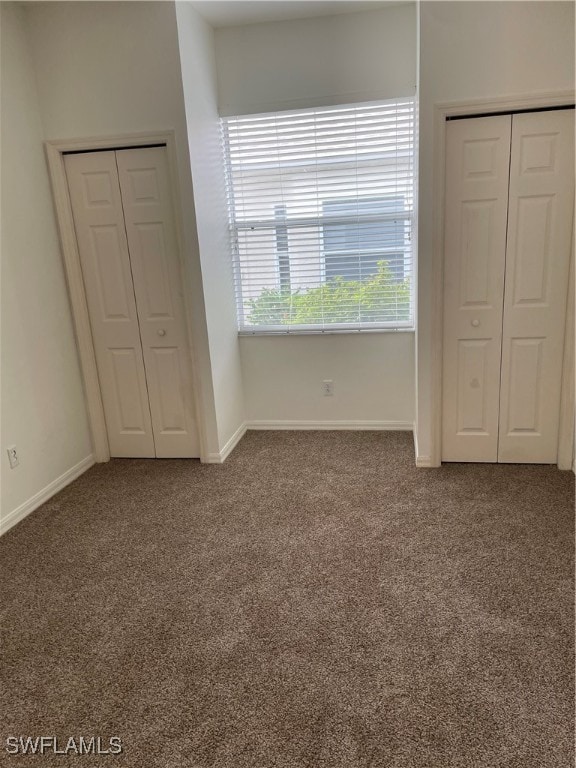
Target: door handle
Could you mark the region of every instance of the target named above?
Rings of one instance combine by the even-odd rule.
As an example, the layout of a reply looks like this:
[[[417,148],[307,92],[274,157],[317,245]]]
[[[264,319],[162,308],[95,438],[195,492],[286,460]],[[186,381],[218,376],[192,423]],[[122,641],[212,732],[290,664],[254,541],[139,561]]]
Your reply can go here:
[[[159,336],[165,336],[166,334],[166,330],[164,329],[159,329],[157,332]]]
[[[471,325],[474,327],[478,327],[480,325],[480,321],[478,319],[474,319],[471,321]]]

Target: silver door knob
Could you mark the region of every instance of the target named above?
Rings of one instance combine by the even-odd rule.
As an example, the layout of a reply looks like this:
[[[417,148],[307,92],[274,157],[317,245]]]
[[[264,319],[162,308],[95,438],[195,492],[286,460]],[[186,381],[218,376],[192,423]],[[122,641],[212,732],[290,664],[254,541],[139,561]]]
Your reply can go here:
[[[166,334],[166,330],[164,329],[159,329],[157,332],[159,336],[165,336]]]
[[[480,321],[478,319],[474,319],[471,321],[471,325],[474,327],[478,327],[480,325]]]

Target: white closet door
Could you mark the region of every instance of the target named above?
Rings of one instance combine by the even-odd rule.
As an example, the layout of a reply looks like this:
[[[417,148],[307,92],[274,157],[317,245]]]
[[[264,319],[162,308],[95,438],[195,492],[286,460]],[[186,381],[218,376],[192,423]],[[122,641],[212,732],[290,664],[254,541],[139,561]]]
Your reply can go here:
[[[504,281],[511,116],[502,116],[451,121],[447,124],[445,224],[442,457],[444,461],[493,462],[497,461],[502,320],[502,305]]]
[[[499,444],[498,461],[503,462],[552,463],[557,461],[560,397],[574,198],[574,111],[552,111],[548,112],[514,115],[512,125],[508,237],[506,261]]]
[[[68,155],[64,158],[92,330],[111,455],[118,457],[155,457],[155,451],[139,328],[116,164],[115,153],[111,151]]]
[[[157,457],[199,457],[199,445],[194,413],[191,363],[184,310],[181,275],[178,259],[178,248],[165,147],[117,151],[117,161],[137,305]]]

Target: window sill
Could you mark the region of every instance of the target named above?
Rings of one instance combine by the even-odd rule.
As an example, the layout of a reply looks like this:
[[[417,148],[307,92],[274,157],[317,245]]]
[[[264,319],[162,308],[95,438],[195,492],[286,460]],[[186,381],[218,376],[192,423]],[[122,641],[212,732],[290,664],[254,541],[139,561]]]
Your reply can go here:
[[[308,336],[343,335],[341,334],[352,335],[379,334],[414,333],[416,329],[413,327],[388,328],[338,329],[331,330],[323,329],[296,329],[287,331],[265,330],[259,330],[251,331],[243,330],[238,332],[238,336],[242,338],[269,336],[281,337]]]

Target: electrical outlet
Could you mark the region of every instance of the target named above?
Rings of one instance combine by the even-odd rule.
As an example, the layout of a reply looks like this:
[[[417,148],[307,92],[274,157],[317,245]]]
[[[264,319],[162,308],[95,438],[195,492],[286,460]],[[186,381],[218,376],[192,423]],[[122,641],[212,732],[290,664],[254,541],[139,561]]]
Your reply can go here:
[[[7,448],[7,452],[9,460],[10,468],[12,469],[16,468],[19,464],[19,459],[16,446],[14,445]]]
[[[334,384],[333,380],[324,380],[322,383],[323,391],[323,395],[326,396],[333,396],[334,394]]]

